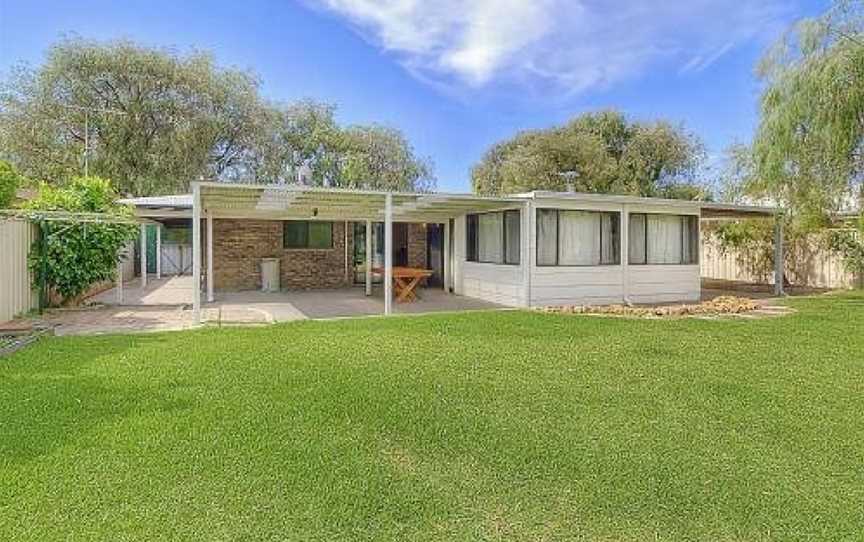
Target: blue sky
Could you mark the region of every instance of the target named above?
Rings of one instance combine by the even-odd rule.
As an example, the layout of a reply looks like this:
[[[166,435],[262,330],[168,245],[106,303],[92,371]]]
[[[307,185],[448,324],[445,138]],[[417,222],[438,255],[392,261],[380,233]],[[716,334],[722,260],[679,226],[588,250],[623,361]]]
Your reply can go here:
[[[433,160],[440,190],[469,191],[469,169],[491,144],[520,130],[552,125],[584,111],[614,107],[637,119],[663,118],[683,124],[703,139],[715,160],[730,143],[748,141],[755,125],[759,85],[753,70],[762,51],[795,19],[820,13],[828,6],[825,0],[701,0],[654,2],[639,0],[433,0],[179,1],[175,0],[43,2],[0,0],[0,73],[19,62],[40,64],[47,46],[66,33],[94,39],[130,38],[145,44],[171,47],[181,52],[194,48],[211,51],[220,64],[254,70],[262,79],[262,95],[277,102],[309,98],[336,104],[340,123],[383,123],[402,129],[418,153]]]

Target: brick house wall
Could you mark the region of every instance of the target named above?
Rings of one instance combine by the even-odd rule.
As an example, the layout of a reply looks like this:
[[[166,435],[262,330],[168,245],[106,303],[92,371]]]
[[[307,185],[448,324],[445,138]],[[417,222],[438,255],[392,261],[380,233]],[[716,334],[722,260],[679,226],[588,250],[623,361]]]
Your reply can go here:
[[[247,290],[260,289],[260,259],[274,257],[280,259],[281,288],[288,289],[339,288],[353,285],[353,222],[347,222],[348,270],[346,274],[345,247],[345,222],[333,222],[333,249],[283,249],[283,221],[235,219],[215,219],[213,226],[214,276],[214,287],[218,290]],[[411,267],[426,267],[426,229],[424,224],[408,224],[408,262]]]
[[[408,237],[407,244],[407,252],[408,266],[418,268],[427,268],[427,236],[425,224],[417,223],[409,223],[407,227],[407,233]]]
[[[274,257],[280,259],[280,276],[282,289],[338,288],[350,285],[352,280],[350,270],[353,233],[349,222],[348,235],[348,254],[349,274],[345,273],[345,222],[333,222],[333,249],[283,249],[283,221],[257,220],[214,219],[213,234],[215,289],[242,290],[260,289],[260,259]]]

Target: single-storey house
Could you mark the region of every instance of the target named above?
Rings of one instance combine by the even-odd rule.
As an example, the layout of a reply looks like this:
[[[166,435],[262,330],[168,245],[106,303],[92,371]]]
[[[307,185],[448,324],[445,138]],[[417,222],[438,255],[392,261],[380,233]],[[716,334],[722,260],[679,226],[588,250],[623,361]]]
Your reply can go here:
[[[193,292],[193,308],[200,313],[202,289],[211,302],[218,291],[262,288],[262,259],[278,262],[278,281],[282,289],[342,288],[357,285],[371,294],[373,281],[383,282],[386,315],[391,312],[393,266],[429,269],[428,287],[440,288],[455,295],[473,297],[511,307],[531,307],[568,304],[648,303],[698,300],[700,296],[699,225],[702,217],[774,217],[775,208],[612,195],[540,191],[496,197],[467,194],[389,192],[310,187],[299,185],[262,185],[202,181],[193,183],[192,195],[135,198],[122,201],[134,206],[140,219],[172,225],[191,224],[193,282],[202,286]]]

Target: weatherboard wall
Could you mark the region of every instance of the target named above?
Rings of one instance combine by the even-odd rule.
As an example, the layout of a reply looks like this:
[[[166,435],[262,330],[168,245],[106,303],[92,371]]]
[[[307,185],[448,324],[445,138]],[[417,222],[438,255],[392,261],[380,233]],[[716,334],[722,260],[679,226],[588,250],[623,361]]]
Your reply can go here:
[[[662,213],[699,216],[699,208],[691,203],[636,205],[611,202],[568,200],[539,200],[523,206],[522,237],[522,253],[520,266],[470,262],[466,260],[466,223],[464,215],[455,221],[454,234],[454,290],[457,294],[514,307],[538,307],[554,305],[598,305],[628,302],[639,303],[654,303],[698,300],[701,296],[700,265],[620,265],[576,266],[536,266],[536,209],[556,209],[607,211],[623,213]],[[622,234],[621,248],[624,258],[629,253],[625,238]]]

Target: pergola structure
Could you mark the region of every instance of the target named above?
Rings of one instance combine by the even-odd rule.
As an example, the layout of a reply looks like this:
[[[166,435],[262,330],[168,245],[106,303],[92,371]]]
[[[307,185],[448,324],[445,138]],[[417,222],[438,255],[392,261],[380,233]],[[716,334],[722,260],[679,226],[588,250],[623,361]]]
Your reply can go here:
[[[659,199],[620,195],[538,191],[497,197],[464,194],[395,192],[315,187],[299,185],[271,185],[200,181],[192,183],[192,194],[124,200],[136,206],[136,214],[141,220],[192,219],[192,240],[193,309],[196,321],[200,321],[202,301],[202,278],[206,264],[206,301],[214,302],[214,270],[213,229],[215,219],[256,220],[300,220],[366,223],[366,295],[372,295],[372,223],[381,222],[384,226],[383,267],[384,315],[393,313],[393,222],[443,223],[443,281],[446,292],[459,284],[457,268],[462,260],[451,262],[452,258],[465,258],[451,244],[451,220],[458,228],[465,215],[508,210],[520,210],[525,220],[522,226],[525,270],[522,289],[529,290],[535,261],[531,250],[534,233],[533,210],[541,208],[603,208],[622,211],[622,244],[627,240],[627,215],[634,209],[662,212],[697,211],[702,219],[742,219],[757,218],[775,220],[775,293],[783,294],[783,245],[782,210],[774,207]],[[348,250],[346,229],[345,258],[347,263]],[[628,273],[626,259],[622,259],[622,268]],[[532,301],[529,295],[525,300],[529,307]],[[142,243],[142,253],[147,251]]]
[[[451,279],[449,272],[449,221],[468,212],[481,212],[517,208],[525,203],[522,197],[490,197],[465,194],[413,193],[311,187],[299,185],[258,185],[206,182],[195,182],[193,186],[192,200],[193,250],[193,283],[199,286],[202,271],[201,224],[203,218],[206,225],[207,301],[213,301],[213,219],[312,220],[366,222],[366,293],[371,295],[372,279],[371,239],[373,222],[384,222],[384,315],[391,315],[393,294],[392,265],[393,222],[435,222],[444,224],[444,283],[446,289]],[[193,306],[195,322],[200,322],[201,288],[193,288]]]
[[[705,202],[702,206],[701,215],[702,219],[720,219],[733,220],[766,218],[774,220],[774,294],[780,296],[784,294],[783,278],[784,274],[784,234],[782,217],[784,211],[779,208],[761,206],[743,205],[725,203]]]

